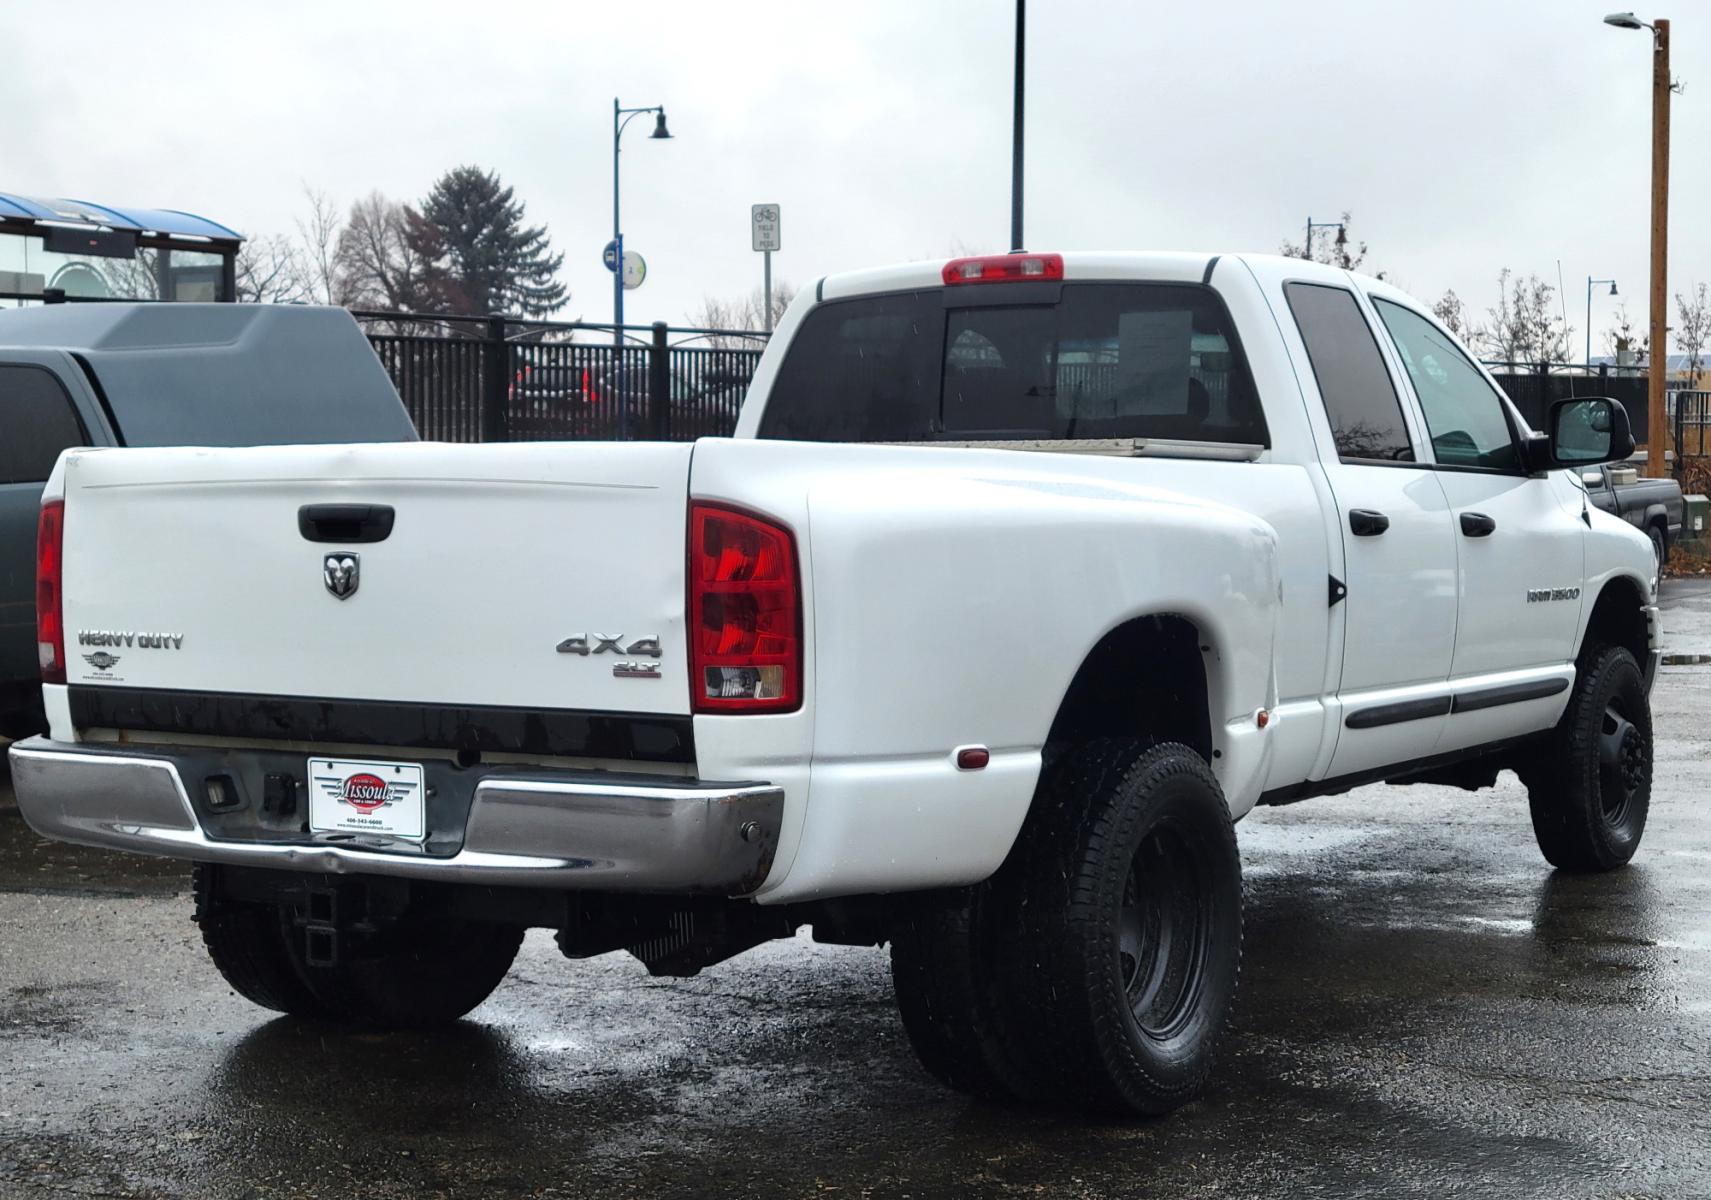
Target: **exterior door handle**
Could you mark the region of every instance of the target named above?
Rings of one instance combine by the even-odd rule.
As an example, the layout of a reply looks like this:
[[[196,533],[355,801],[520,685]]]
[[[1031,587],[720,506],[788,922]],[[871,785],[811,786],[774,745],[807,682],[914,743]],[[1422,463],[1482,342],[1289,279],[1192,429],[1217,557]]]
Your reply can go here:
[[[1384,533],[1389,527],[1389,518],[1384,514],[1373,510],[1355,509],[1349,511],[1349,525],[1352,534],[1359,537],[1377,536]]]
[[[1489,535],[1496,529],[1496,523],[1494,519],[1487,515],[1475,512],[1462,512],[1459,517],[1460,527],[1464,535],[1470,537],[1484,537]]]

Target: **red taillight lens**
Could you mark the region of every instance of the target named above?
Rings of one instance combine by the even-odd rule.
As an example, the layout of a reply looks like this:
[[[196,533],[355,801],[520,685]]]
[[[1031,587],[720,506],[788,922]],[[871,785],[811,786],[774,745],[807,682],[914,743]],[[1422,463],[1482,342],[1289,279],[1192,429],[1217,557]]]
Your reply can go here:
[[[762,712],[792,710],[800,706],[802,661],[799,577],[793,538],[786,528],[753,515],[713,505],[693,504],[690,510],[689,594],[691,690],[694,709],[709,712]]]
[[[37,546],[36,601],[38,657],[42,681],[46,683],[66,683],[66,668],[62,600],[62,561],[64,505],[60,499],[43,503],[39,515]]]
[[[956,258],[944,266],[942,276],[946,285],[1011,281],[1047,281],[1063,279],[1063,260],[1060,254],[1024,254]]]

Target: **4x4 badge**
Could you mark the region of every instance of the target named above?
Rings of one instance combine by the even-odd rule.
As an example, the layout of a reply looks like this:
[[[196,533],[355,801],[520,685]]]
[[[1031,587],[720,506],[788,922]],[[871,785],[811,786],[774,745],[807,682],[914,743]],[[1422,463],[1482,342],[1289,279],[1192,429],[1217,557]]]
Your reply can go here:
[[[631,640],[625,645],[625,634],[609,635],[596,633],[571,635],[556,645],[557,653],[587,656],[608,653],[655,657],[662,657],[659,637],[655,635],[646,635]]]
[[[343,600],[354,594],[359,585],[359,555],[348,552],[326,553],[323,563],[323,576],[326,589],[336,598]]]

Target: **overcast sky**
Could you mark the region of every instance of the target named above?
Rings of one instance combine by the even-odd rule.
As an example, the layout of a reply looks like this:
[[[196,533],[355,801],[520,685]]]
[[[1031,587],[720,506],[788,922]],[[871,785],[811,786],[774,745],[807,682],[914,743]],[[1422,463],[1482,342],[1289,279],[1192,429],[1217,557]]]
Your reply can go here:
[[[759,284],[762,263],[747,241],[750,203],[781,203],[784,236],[774,275],[802,285],[827,272],[896,260],[1004,248],[1008,225],[1012,0],[602,4],[162,3],[150,6],[10,0],[0,6],[0,191],[193,210],[253,235],[291,230],[307,183],[345,203],[372,190],[415,201],[444,169],[466,162],[497,170],[566,254],[567,316],[611,320],[611,282],[598,257],[611,232],[611,104],[667,106],[674,141],[649,141],[643,117],[624,138],[625,242],[648,259],[649,278],[627,301],[629,320],[684,320],[704,295],[733,296]],[[1033,0],[1029,25],[1027,241],[1035,249],[1273,250],[1305,222],[1350,210],[1375,266],[1427,301],[1451,287],[1483,311],[1501,266],[1566,280],[1569,322],[1582,329],[1587,275],[1617,277],[1636,326],[1645,323],[1650,99],[1650,36],[1600,24],[1613,0],[1395,0],[1173,4],[1084,0]],[[1711,277],[1711,9],[1674,0],[1673,73],[1688,86],[1674,102],[1671,292]],[[1595,299],[1595,353],[1617,302]]]

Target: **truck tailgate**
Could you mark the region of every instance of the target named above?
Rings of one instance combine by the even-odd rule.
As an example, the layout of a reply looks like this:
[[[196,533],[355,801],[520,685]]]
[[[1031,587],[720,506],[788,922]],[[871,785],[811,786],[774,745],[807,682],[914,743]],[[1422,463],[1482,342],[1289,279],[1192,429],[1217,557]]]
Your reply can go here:
[[[419,444],[95,451],[70,455],[65,465],[64,606],[69,684],[218,693],[669,714],[689,712],[684,618],[686,505],[691,445],[631,443]],[[354,544],[314,540],[299,528],[299,509],[316,505],[387,506],[394,525],[383,539]]]

